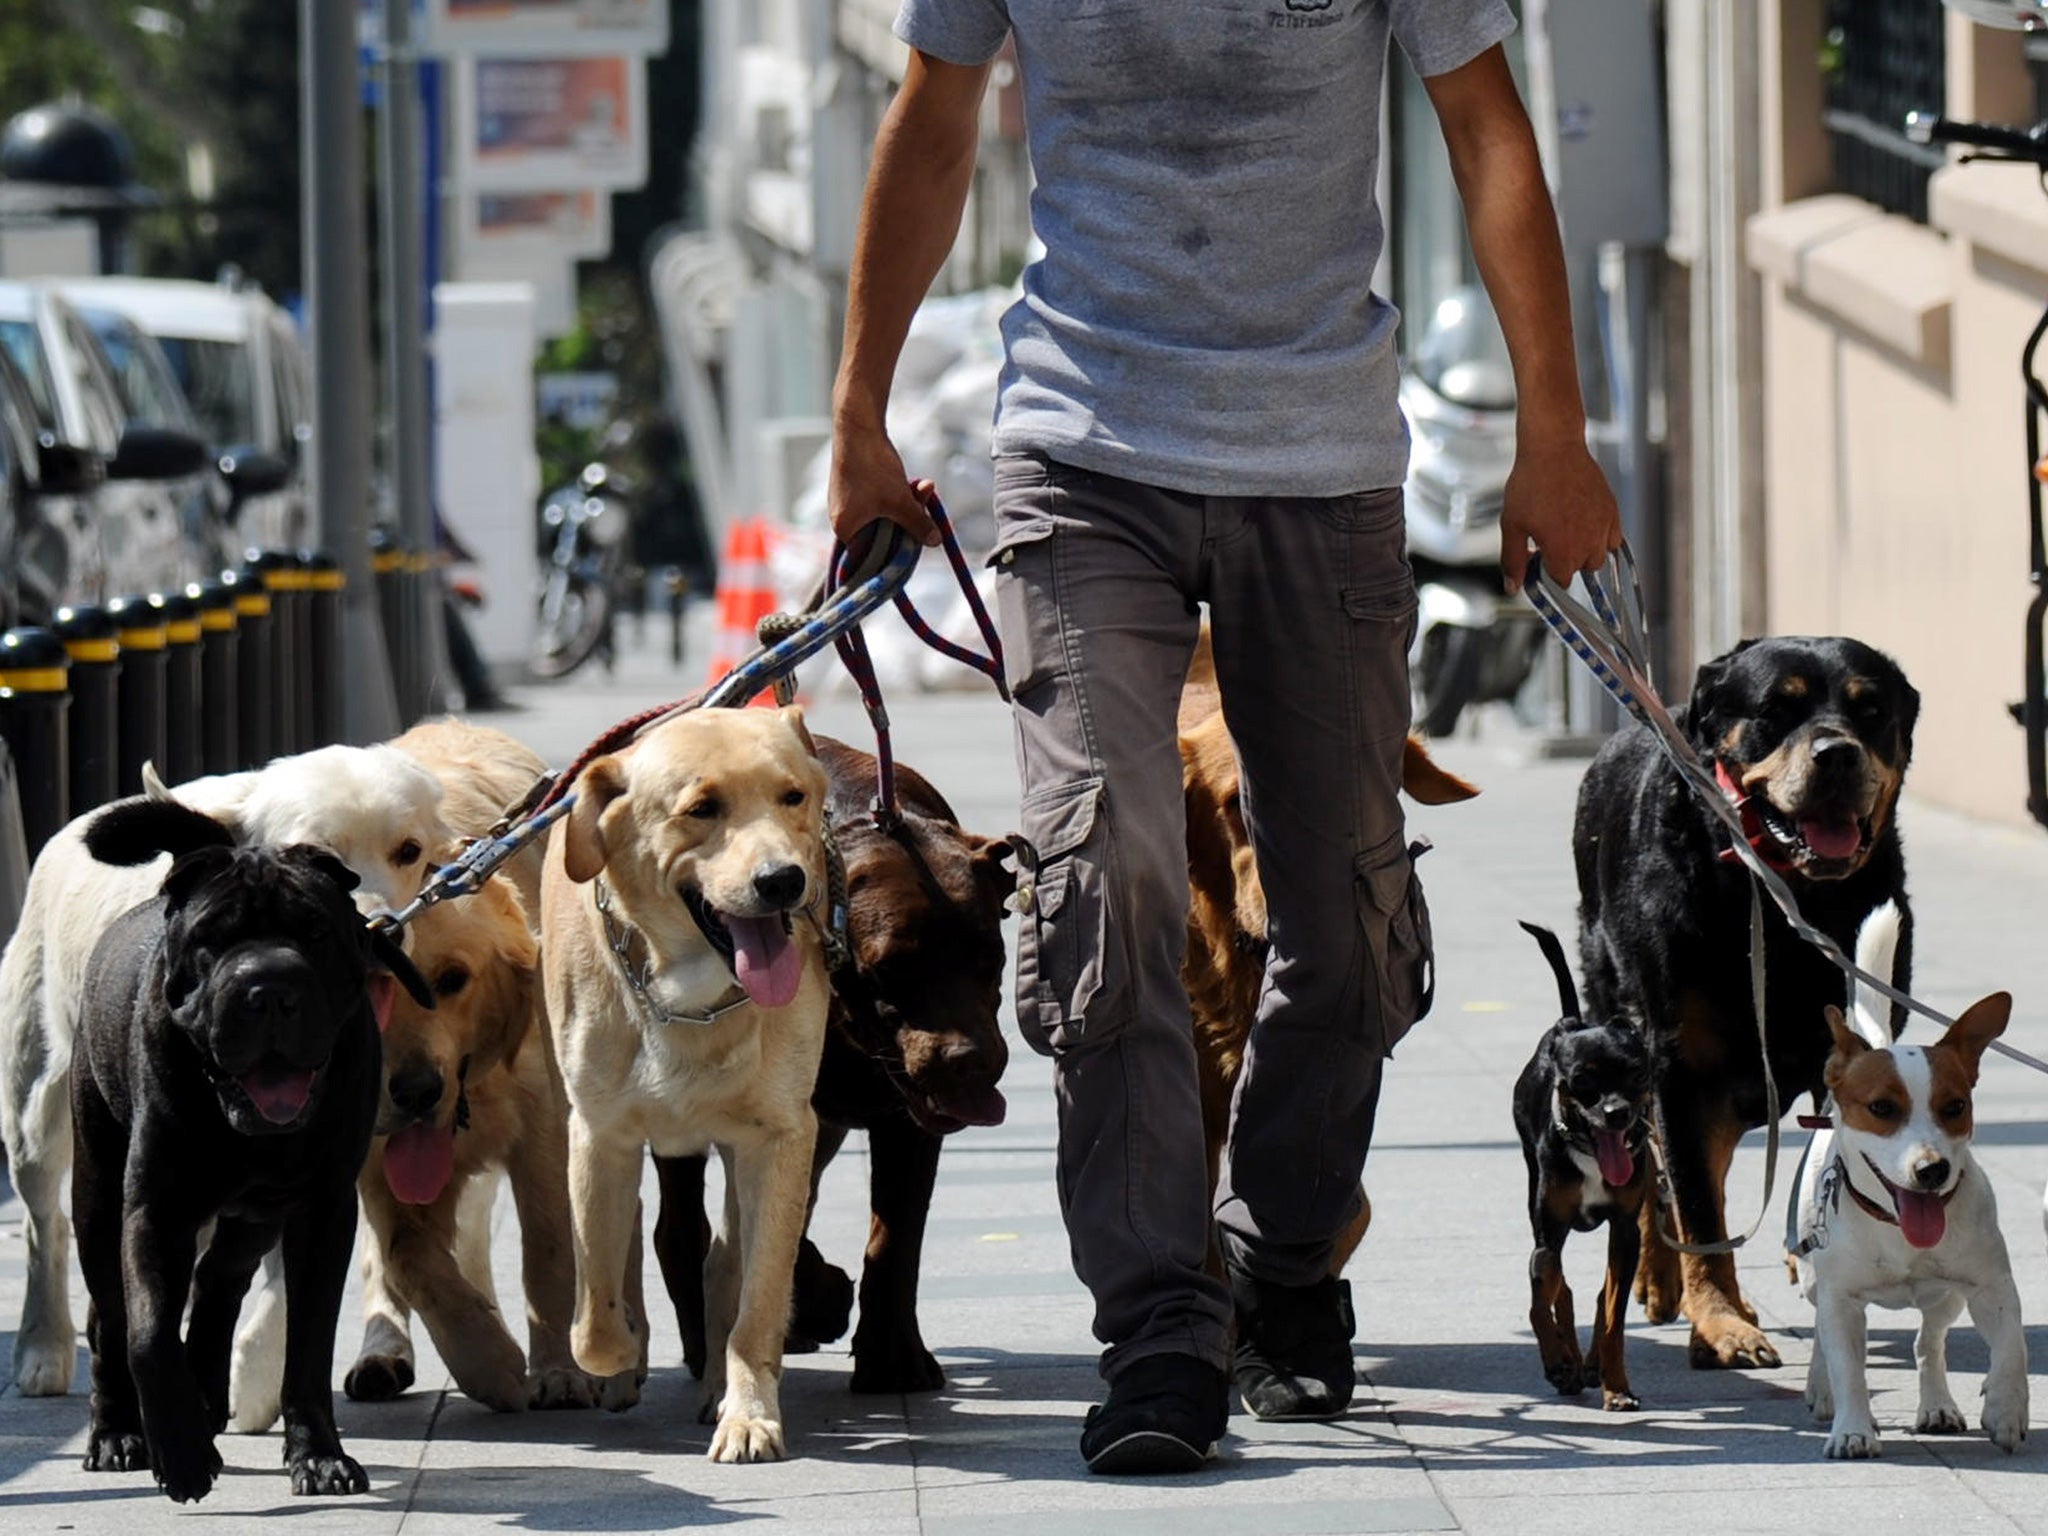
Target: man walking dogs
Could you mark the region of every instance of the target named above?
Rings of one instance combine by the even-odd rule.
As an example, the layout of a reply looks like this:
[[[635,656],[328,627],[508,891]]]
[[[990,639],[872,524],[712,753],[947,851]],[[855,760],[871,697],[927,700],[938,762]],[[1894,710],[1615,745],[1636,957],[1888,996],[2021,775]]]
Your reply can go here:
[[[1020,939],[1017,1006],[1025,1035],[1053,1057],[1060,1118],[1058,1181],[1077,1273],[1093,1293],[1108,1400],[1088,1415],[1080,1450],[1096,1472],[1155,1473],[1200,1467],[1225,1429],[1231,1380],[1248,1411],[1263,1418],[1333,1418],[1354,1391],[1350,1294],[1330,1272],[1333,1241],[1354,1217],[1386,1056],[1426,1004],[1429,930],[1396,799],[1410,706],[1405,664],[1416,600],[1402,542],[1406,431],[1396,404],[1395,311],[1368,289],[1384,233],[1375,198],[1381,89],[1391,38],[1425,79],[1447,142],[1482,274],[1511,347],[1519,402],[1517,460],[1503,512],[1503,571],[1518,587],[1532,543],[1560,576],[1597,566],[1621,538],[1614,499],[1587,450],[1561,250],[1531,128],[1499,45],[1514,23],[1504,0],[904,0],[895,28],[913,50],[904,84],[879,132],[851,280],[830,492],[834,528],[844,538],[880,517],[935,536],[883,427],[891,378],[910,319],[951,247],[968,189],[990,62],[1014,32],[1036,180],[1032,220],[1046,250],[1003,323],[1007,357],[995,430],[998,597],[1035,871]],[[1208,1188],[1188,1001],[1179,981],[1188,900],[1176,708],[1205,601],[1226,716],[1243,770],[1245,810],[1270,911],[1268,978],[1238,1088],[1220,1189]],[[1204,1271],[1212,1220],[1222,1242],[1228,1285]]]

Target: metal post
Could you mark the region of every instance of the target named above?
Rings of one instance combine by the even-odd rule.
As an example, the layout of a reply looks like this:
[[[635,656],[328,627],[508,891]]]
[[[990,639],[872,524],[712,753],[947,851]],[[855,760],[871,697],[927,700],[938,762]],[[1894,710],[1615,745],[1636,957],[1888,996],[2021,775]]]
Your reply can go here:
[[[306,293],[313,359],[312,489],[320,544],[335,554],[346,574],[344,633],[351,662],[344,712],[347,741],[362,744],[388,738],[398,730],[398,713],[368,566],[369,513],[365,474],[370,455],[367,331],[367,249],[364,222],[357,23],[358,7],[338,0],[301,0],[301,69],[303,97],[301,150]],[[400,3],[389,10],[409,14],[409,6]]]
[[[430,406],[427,387],[424,198],[437,192],[423,186],[418,63],[412,52],[410,4],[385,3],[383,107],[380,153],[383,244],[386,402],[390,417],[390,464],[400,526],[414,551],[433,556],[431,467],[428,461]],[[406,625],[407,654],[400,658],[402,710],[423,715],[435,707],[441,617],[438,582],[430,576],[416,583]]]

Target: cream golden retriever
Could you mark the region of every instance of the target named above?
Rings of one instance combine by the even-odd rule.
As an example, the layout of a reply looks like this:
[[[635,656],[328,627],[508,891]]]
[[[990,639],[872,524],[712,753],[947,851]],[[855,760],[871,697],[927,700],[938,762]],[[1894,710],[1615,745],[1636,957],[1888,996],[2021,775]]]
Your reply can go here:
[[[63,829],[43,848],[32,870],[19,925],[0,962],[0,1124],[13,1180],[23,1199],[28,1267],[22,1319],[14,1344],[13,1377],[22,1395],[65,1394],[72,1383],[77,1335],[68,1300],[68,1225],[61,1203],[73,1153],[68,1075],[86,964],[98,939],[116,917],[157,893],[168,859],[128,869],[96,863],[83,846],[83,829],[96,813],[87,813]],[[231,825],[245,842],[264,845],[312,844],[334,854],[360,878],[355,901],[366,914],[401,906],[416,895],[429,866],[428,855],[450,837],[440,814],[441,784],[414,759],[390,749],[335,746],[277,760],[258,771],[199,779],[166,792],[152,777],[152,794],[168,794]],[[372,989],[381,1017],[395,991],[387,977]]]
[[[778,1392],[794,1261],[806,1214],[816,1123],[810,1102],[825,1032],[830,989],[818,922],[828,892],[823,820],[827,783],[799,711],[703,709],[668,722],[582,772],[576,804],[548,851],[543,900],[543,968],[549,1025],[570,1101],[570,1185],[578,1290],[573,1342],[577,1364],[604,1378],[620,1407],[635,1398],[649,1337],[642,1290],[639,1197],[644,1149],[671,1156],[721,1151],[728,1185],[724,1229],[706,1265],[708,1360],[702,1416],[717,1419],[709,1454],[718,1461],[777,1460],[787,1453]]]

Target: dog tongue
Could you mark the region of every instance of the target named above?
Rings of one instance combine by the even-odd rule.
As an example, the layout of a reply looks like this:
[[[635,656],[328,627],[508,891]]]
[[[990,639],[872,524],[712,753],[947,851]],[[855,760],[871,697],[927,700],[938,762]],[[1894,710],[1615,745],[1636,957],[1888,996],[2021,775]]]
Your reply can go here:
[[[387,1031],[397,992],[397,981],[389,972],[373,971],[368,978],[368,992],[376,1023],[380,1035]]]
[[[290,1124],[302,1113],[309,1099],[316,1073],[310,1069],[285,1069],[273,1067],[257,1067],[241,1075],[237,1081],[265,1120],[278,1125]]]
[[[427,1205],[438,1199],[453,1174],[454,1131],[417,1123],[389,1136],[385,1148],[384,1167],[387,1183],[393,1195],[404,1204]]]
[[[1622,1132],[1601,1130],[1595,1132],[1595,1153],[1602,1180],[1611,1188],[1624,1188],[1632,1182],[1635,1169],[1634,1157]]]
[[[1854,820],[1831,821],[1810,817],[1801,820],[1798,825],[1801,838],[1813,853],[1824,859],[1844,859],[1852,857],[1861,844],[1861,830]]]
[[[778,1008],[786,1006],[795,998],[801,979],[802,959],[799,947],[784,929],[782,917],[752,918],[721,914],[735,943],[734,969],[737,980],[753,1002],[762,1007]]]
[[[1908,1244],[1917,1249],[1932,1248],[1940,1242],[1945,1232],[1946,1206],[1939,1195],[1901,1189],[1895,1186],[1892,1191],[1901,1232]]]

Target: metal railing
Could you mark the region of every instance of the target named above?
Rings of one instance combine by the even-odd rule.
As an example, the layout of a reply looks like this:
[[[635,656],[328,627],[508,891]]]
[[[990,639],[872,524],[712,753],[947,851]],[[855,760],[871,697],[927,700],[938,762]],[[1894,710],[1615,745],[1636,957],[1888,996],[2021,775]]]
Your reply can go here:
[[[1942,112],[1945,102],[1944,9],[1921,0],[1827,0],[1827,27],[1821,60],[1825,84],[1824,125],[1829,135],[1835,188],[1917,220],[1926,220],[1929,177],[1946,161],[1941,150],[1909,141],[1900,128],[1907,113],[1913,110]]]

